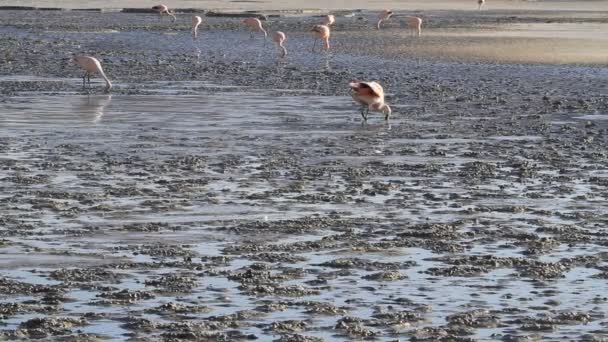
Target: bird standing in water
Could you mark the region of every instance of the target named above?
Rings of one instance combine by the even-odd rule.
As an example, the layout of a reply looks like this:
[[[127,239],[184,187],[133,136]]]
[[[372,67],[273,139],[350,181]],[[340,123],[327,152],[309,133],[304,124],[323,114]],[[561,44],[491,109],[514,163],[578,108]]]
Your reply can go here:
[[[151,9],[157,12],[158,12],[161,17],[165,14],[171,17],[172,17],[172,21],[174,22],[176,21],[176,17],[173,13],[173,12],[169,10],[169,9],[166,5],[162,4],[151,7],[153,8]]]
[[[325,25],[315,25],[311,30],[311,31],[315,37],[315,38],[312,51],[314,52],[316,45],[317,40],[319,39],[323,41],[326,50],[327,52],[330,48],[329,40],[330,36],[330,30],[329,26]]]
[[[484,6],[485,0],[479,0],[477,1],[478,5],[478,10],[481,11],[483,4]]]
[[[280,31],[277,31],[273,33],[273,37],[272,37],[274,42],[277,43],[279,50],[280,50],[279,55],[280,58],[284,58],[286,56],[287,52],[286,48],[284,47],[284,43],[286,40],[286,34]]]
[[[380,84],[376,82],[351,82],[349,85],[352,91],[351,95],[354,100],[362,106],[361,110],[361,114],[365,122],[370,111],[380,112],[385,114],[385,120],[388,120],[392,112],[391,108],[385,102],[384,90]]]
[[[381,12],[378,18],[377,27],[378,31],[379,30],[383,21],[390,19],[393,14],[393,11],[387,9]]]
[[[408,16],[405,21],[404,24],[411,30],[412,34],[417,36],[420,37],[421,35],[422,19],[418,17],[412,16]]]
[[[264,35],[264,44],[266,41],[266,39],[268,35],[266,30],[264,29],[261,21],[257,18],[250,17],[242,20],[241,23],[250,28],[251,32],[250,33],[250,38],[253,39],[254,37],[254,32],[262,32]]]
[[[69,61],[77,64],[86,71],[83,77],[83,88],[87,87],[85,82],[87,79],[90,87],[90,77],[92,73],[98,73],[105,80],[106,84],[105,92],[109,92],[112,88],[112,84],[105,74],[103,70],[100,62],[96,58],[89,56],[77,56],[69,59]]]
[[[199,16],[193,16],[192,19],[192,36],[195,41],[198,37],[198,28],[202,22],[202,18]]]
[[[334,15],[326,15],[324,18],[323,22],[322,24],[329,27],[329,26],[333,25],[336,21],[336,19]]]

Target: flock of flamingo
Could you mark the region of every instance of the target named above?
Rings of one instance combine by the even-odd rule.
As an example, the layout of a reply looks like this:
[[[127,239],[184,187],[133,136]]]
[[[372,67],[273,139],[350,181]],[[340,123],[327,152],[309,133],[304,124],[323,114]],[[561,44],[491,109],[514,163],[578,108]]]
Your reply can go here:
[[[389,105],[385,103],[385,97],[383,87],[377,82],[353,82],[349,84],[353,98],[361,107],[361,115],[366,122],[370,111],[379,112],[385,115],[385,120],[389,119],[392,111]],[[112,88],[112,84],[104,72],[99,60],[91,56],[76,56],[68,60],[77,64],[86,71],[83,77],[83,88],[86,87],[86,80],[90,84],[90,78],[93,73],[98,73],[104,80],[106,84],[105,91],[109,92]],[[315,38],[313,48],[314,53],[318,39],[322,41],[326,52],[330,49],[331,26],[336,23],[336,17],[332,15],[326,15],[322,23],[314,26],[310,31]],[[258,18],[251,17],[242,20],[241,23],[250,29],[250,37],[253,38],[255,32],[263,33],[265,42],[268,36],[268,32]],[[278,46],[280,59],[288,55],[284,43],[287,39],[286,33],[279,31],[274,31],[271,38]],[[417,36],[421,36],[422,18],[409,16],[406,22],[407,26]],[[171,17],[176,22],[176,16],[166,5],[161,4],[151,8],[161,16],[166,15]],[[199,16],[192,16],[192,36],[195,41],[198,37],[198,29],[203,19]],[[393,10],[384,10],[379,15],[376,27],[380,31],[382,23],[393,16]],[[486,0],[478,0],[479,11]]]

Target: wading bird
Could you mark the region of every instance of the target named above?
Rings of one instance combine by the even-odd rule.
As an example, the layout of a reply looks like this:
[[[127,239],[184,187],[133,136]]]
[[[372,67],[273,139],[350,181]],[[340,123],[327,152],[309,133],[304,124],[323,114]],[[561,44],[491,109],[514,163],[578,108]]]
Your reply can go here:
[[[85,82],[87,79],[90,88],[90,77],[92,73],[98,73],[105,80],[106,84],[105,92],[109,92],[112,88],[112,84],[105,74],[100,63],[96,58],[89,56],[77,56],[69,59],[69,61],[77,64],[86,71],[83,77],[83,88],[87,87]]]
[[[485,0],[479,0],[477,1],[478,5],[478,10],[481,11],[483,4],[484,6]]]
[[[176,21],[176,17],[173,12],[169,10],[167,6],[163,4],[162,4],[151,7],[153,8],[151,9],[157,12],[158,12],[161,17],[165,14],[171,17],[172,17],[172,21],[175,22]]]
[[[284,43],[286,40],[286,34],[280,31],[276,31],[275,33],[274,31],[272,38],[275,43],[277,43],[279,50],[279,56],[280,58],[284,58],[286,56],[287,52],[286,48],[284,47]]]
[[[330,26],[334,24],[336,21],[336,19],[334,15],[326,15],[324,18],[323,22],[322,24],[326,26]]]
[[[351,82],[349,85],[352,91],[351,95],[354,100],[361,105],[361,114],[365,122],[370,111],[380,112],[385,115],[385,120],[388,120],[392,112],[391,108],[385,102],[384,90],[380,84],[376,82]]]
[[[380,29],[381,25],[382,22],[389,19],[393,14],[393,12],[392,11],[387,9],[381,12],[378,18],[377,27],[378,31]]]
[[[419,38],[421,34],[422,20],[421,18],[412,16],[408,16],[407,18],[406,16],[406,20],[404,23],[407,28],[411,31],[412,35],[417,35]]]
[[[253,39],[254,37],[254,32],[262,32],[264,35],[264,44],[268,35],[266,30],[264,29],[261,21],[257,18],[250,17],[242,20],[241,23],[248,27],[251,31],[250,34],[250,38]]]
[[[311,31],[315,37],[315,38],[312,51],[314,52],[316,45],[317,40],[321,39],[324,43],[325,49],[328,51],[330,48],[329,40],[330,36],[330,30],[329,26],[323,25],[315,25],[311,30]]]
[[[193,16],[192,19],[192,36],[195,41],[198,37],[198,28],[202,22],[202,18],[199,16]]]

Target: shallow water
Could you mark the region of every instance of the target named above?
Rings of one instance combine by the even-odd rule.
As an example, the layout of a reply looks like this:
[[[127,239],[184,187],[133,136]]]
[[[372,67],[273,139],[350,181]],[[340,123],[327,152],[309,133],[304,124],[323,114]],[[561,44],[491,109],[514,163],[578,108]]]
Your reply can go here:
[[[267,340],[285,333],[268,328],[272,322],[294,319],[308,322],[301,334],[339,341],[360,338],[333,328],[344,315],[358,317],[379,339],[406,338],[423,327],[445,327],[447,316],[475,309],[489,310],[499,323],[475,328],[468,336],[480,340],[495,340],[506,334],[528,334],[523,322],[570,311],[592,313],[589,319],[568,324],[557,323],[539,333],[544,340],[578,339],[587,332],[604,337],[603,279],[594,279],[604,265],[603,240],[594,236],[607,211],[600,204],[606,197],[589,178],[595,170],[570,165],[574,178],[555,182],[559,169],[550,158],[543,162],[511,152],[536,149],[539,144],[552,144],[551,133],[521,128],[487,132],[471,129],[476,122],[465,116],[448,120],[438,113],[412,115],[398,114],[387,124],[377,115],[364,126],[349,97],[290,95],[283,91],[233,87],[224,93],[212,84],[191,82],[158,83],[150,88],[195,89],[196,95],[80,95],[11,97],[0,103],[2,208],[7,227],[0,259],[5,278],[59,287],[69,299],[53,315],[80,317],[89,312],[100,313],[80,330],[118,340],[131,332],[151,338],[172,328],[140,330],[124,325],[127,307],[130,316],[149,319],[159,324],[179,321],[205,322],[270,303],[289,303],[285,309],[238,321],[235,330]],[[560,263],[564,258],[597,258],[587,263],[574,263],[557,277],[546,278],[529,275],[534,266],[493,266],[471,275],[432,273],[453,265],[451,260],[475,255],[533,262]],[[235,276],[262,263],[269,266],[269,274],[297,274],[278,281],[260,280],[261,284],[300,285],[319,292],[310,295],[251,294],[247,289],[248,279]],[[73,282],[50,279],[50,272],[60,268],[105,268],[122,276],[110,281]],[[360,258],[369,263],[397,263],[389,267],[404,276],[391,282],[363,278],[382,269],[382,264],[337,268],[323,264],[341,258]],[[182,318],[147,311],[169,301],[208,306],[211,312],[190,312]],[[162,286],[145,284],[167,274],[191,276],[196,281],[192,288],[175,293]],[[146,291],[155,297],[136,301],[99,303],[101,292],[122,289]],[[419,312],[422,320],[400,324],[371,317],[376,314],[393,310]],[[344,314],[324,315],[309,313],[303,300],[330,303],[345,310]],[[543,228],[567,228],[574,224],[587,240],[570,239],[550,231],[533,234]],[[302,260],[269,262],[252,257],[262,252],[285,252]],[[45,315],[26,312],[7,319],[5,329],[14,329],[26,320]],[[5,295],[3,302],[24,302],[32,297],[21,295]],[[146,230],[128,225],[159,222],[165,224]],[[533,161],[531,176],[515,176],[526,172],[525,159]],[[505,124],[502,117],[487,117],[488,124]],[[306,218],[329,220],[327,224],[304,223]],[[455,228],[432,228],[424,224],[448,224]],[[540,237],[557,241],[544,248]],[[112,287],[105,289],[82,286],[88,283]],[[213,262],[208,258],[226,256],[224,262]],[[494,165],[493,171],[484,171],[483,165]]]

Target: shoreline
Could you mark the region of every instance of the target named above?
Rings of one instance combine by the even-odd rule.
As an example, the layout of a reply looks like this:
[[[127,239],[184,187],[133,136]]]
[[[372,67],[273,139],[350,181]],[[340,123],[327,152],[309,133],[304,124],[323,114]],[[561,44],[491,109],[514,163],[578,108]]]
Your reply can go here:
[[[398,1],[390,0],[371,3],[363,0],[342,1],[332,0],[324,1],[320,0],[294,1],[287,3],[283,1],[271,0],[263,2],[240,2],[221,0],[193,1],[184,0],[164,2],[171,8],[201,9],[228,11],[331,11],[364,9],[374,11],[390,8],[396,11],[435,11],[439,10],[458,11],[477,11],[476,1],[468,0],[461,0],[449,1],[445,0],[411,1]],[[592,11],[608,11],[608,0],[570,1],[533,1],[511,0],[493,0],[485,5],[484,9],[489,11],[506,10],[540,11],[545,10],[569,12]],[[61,1],[54,0],[38,1],[11,0],[3,2],[3,6],[10,6],[27,7],[43,9],[88,10],[104,10],[111,11],[126,8],[139,8],[146,9],[151,7],[151,2],[140,0],[119,1],[115,0],[104,1],[101,5],[96,1],[85,2],[73,0]]]

